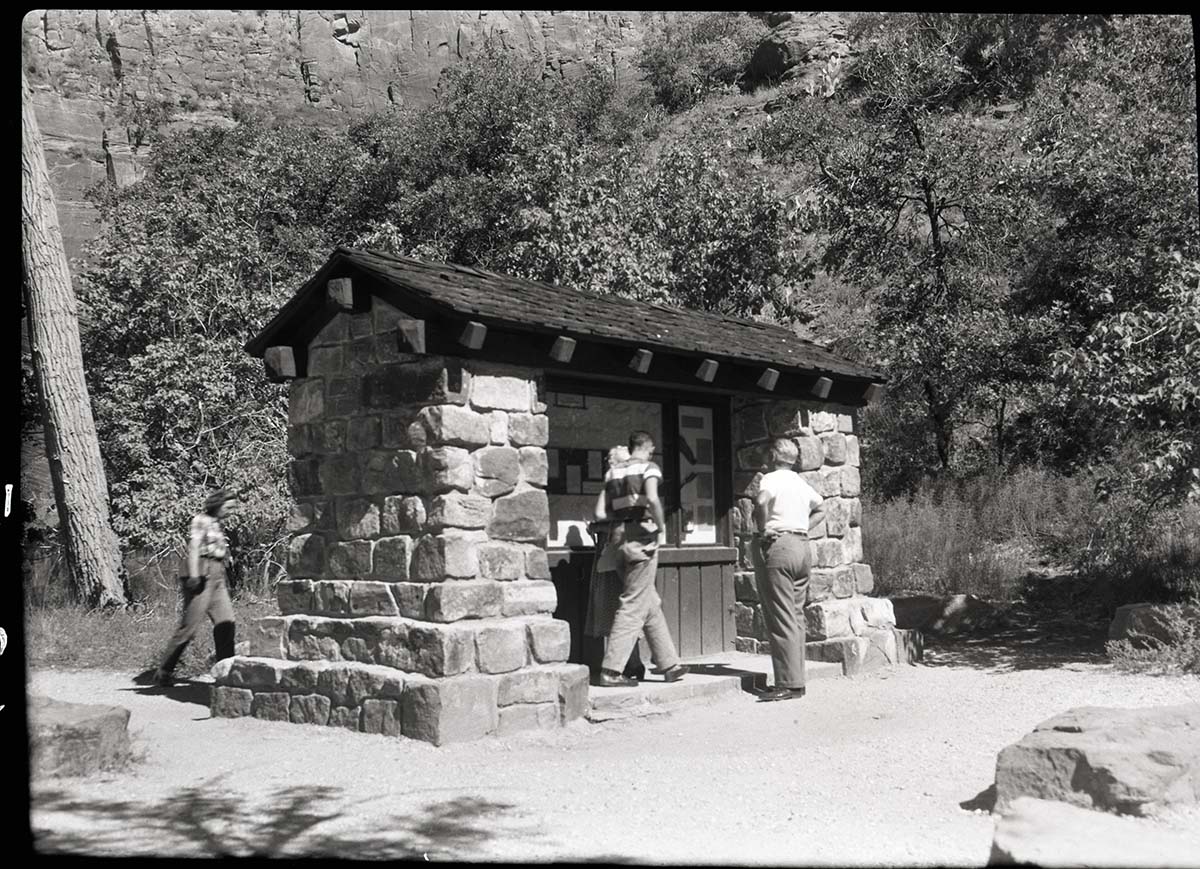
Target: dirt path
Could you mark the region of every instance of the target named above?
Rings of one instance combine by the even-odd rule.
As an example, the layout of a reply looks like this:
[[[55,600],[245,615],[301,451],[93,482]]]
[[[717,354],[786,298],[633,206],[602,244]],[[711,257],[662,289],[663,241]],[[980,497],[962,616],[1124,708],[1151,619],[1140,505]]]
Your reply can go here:
[[[523,861],[584,860],[678,864],[984,865],[994,826],[986,807],[997,751],[1052,715],[1078,705],[1144,706],[1200,700],[1200,679],[1121,676],[1086,653],[1070,659],[994,659],[949,650],[929,653],[929,664],[861,678],[815,680],[804,700],[762,705],[742,693],[652,719],[627,720],[445,747],[323,728],[241,719],[210,719],[202,694],[178,700],[129,690],[128,674],[99,671],[34,673],[32,689],[63,700],[125,704],[141,762],[125,772],[91,780],[54,780],[35,784],[33,822],[39,849],[94,854],[218,855],[253,854]]]

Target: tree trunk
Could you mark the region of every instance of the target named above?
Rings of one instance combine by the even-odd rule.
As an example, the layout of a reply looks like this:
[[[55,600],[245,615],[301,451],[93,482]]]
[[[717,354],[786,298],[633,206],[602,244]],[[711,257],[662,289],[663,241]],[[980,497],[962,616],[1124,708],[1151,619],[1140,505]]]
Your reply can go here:
[[[925,378],[923,382],[930,418],[934,425],[936,446],[942,471],[948,470],[950,466],[952,446],[952,434],[948,410],[945,403],[938,394],[938,390],[930,378]]]
[[[81,599],[96,607],[125,604],[120,547],[111,526],[106,479],[83,369],[76,304],[32,100],[32,92],[22,72],[22,242],[24,275],[23,288],[27,305],[31,348],[45,430],[45,441],[68,567]]]

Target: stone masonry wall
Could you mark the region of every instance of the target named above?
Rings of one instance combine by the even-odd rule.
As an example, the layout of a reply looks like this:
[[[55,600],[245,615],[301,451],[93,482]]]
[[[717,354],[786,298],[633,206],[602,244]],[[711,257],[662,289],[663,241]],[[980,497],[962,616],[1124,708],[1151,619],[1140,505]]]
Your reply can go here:
[[[546,492],[548,419],[539,396],[539,371],[450,358],[399,353],[396,328],[400,312],[376,298],[371,313],[338,315],[310,343],[307,376],[291,382],[289,410],[289,480],[294,500],[287,579],[276,586],[281,616],[261,619],[250,630],[250,655],[222,670],[214,696],[214,714],[244,714],[406,735],[438,743],[533,727],[556,727],[586,711],[587,668],[568,664],[569,625],[551,616],[558,602],[544,551],[549,522]]]
[[[739,399],[734,400],[733,417],[734,452],[736,465],[734,526],[738,550],[738,569],[735,575],[737,650],[769,654],[769,645],[756,588],[751,549],[754,531],[753,508],[762,474],[768,470],[770,443],[776,437],[792,437],[800,450],[797,471],[823,496],[824,519],[810,527],[811,569],[807,605],[801,602],[808,640],[806,650],[809,659],[840,661],[847,672],[899,661],[911,639],[896,630],[891,601],[867,596],[874,586],[871,567],[863,560],[860,489],[860,458],[854,409],[812,401]]]

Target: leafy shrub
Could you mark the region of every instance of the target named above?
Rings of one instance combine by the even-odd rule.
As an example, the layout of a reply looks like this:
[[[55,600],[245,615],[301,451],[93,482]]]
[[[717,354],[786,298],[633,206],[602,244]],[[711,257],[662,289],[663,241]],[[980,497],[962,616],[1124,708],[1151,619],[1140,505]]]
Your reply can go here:
[[[1168,636],[1166,641],[1153,637],[1137,635],[1119,640],[1109,641],[1106,645],[1107,654],[1117,669],[1129,672],[1145,672],[1163,674],[1200,673],[1200,623],[1187,615],[1182,605],[1162,607],[1162,624]]]
[[[770,29],[761,21],[741,12],[705,12],[664,13],[658,18],[651,17],[638,63],[653,88],[657,101],[673,114],[691,108],[712,93],[738,84],[755,49]]]

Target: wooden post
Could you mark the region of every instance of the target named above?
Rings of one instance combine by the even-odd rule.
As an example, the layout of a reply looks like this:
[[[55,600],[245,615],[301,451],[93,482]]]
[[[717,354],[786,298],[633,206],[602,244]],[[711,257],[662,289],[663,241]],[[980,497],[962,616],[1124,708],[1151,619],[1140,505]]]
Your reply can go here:
[[[767,367],[757,381],[757,385],[761,388],[768,391],[773,391],[776,387],[779,376],[779,371],[773,368]]]
[[[297,374],[294,351],[291,346],[273,346],[267,348],[264,354],[264,363],[268,379],[272,382],[283,382],[296,378]]]
[[[482,347],[486,337],[487,329],[486,325],[475,321],[468,322],[459,339],[459,343],[470,349],[477,350]]]
[[[711,383],[715,377],[719,366],[717,361],[710,359],[705,359],[700,365],[697,370],[695,376],[699,379],[707,383]]]
[[[648,371],[654,355],[652,351],[645,349],[638,349],[628,364],[630,368],[638,373],[644,374]]]
[[[811,389],[812,394],[818,398],[822,399],[826,399],[830,392],[833,382],[831,378],[822,376],[818,378],[816,382]]]
[[[327,304],[348,311],[353,309],[354,305],[352,282],[350,278],[335,278],[327,281]]]
[[[402,319],[397,322],[397,333],[398,349],[402,352],[417,354],[426,354],[426,324],[424,320],[410,319]]]
[[[111,524],[108,486],[83,366],[77,307],[33,103],[33,94],[22,70],[21,87],[21,174],[23,285],[28,314],[29,339],[45,433],[45,446],[69,575],[83,600],[95,608],[124,605],[120,544]]]
[[[863,396],[868,403],[872,403],[878,400],[882,397],[884,390],[884,385],[872,382],[865,390]]]
[[[576,340],[565,336],[559,336],[555,341],[550,351],[550,355],[553,360],[566,364],[570,362],[576,347]]]

